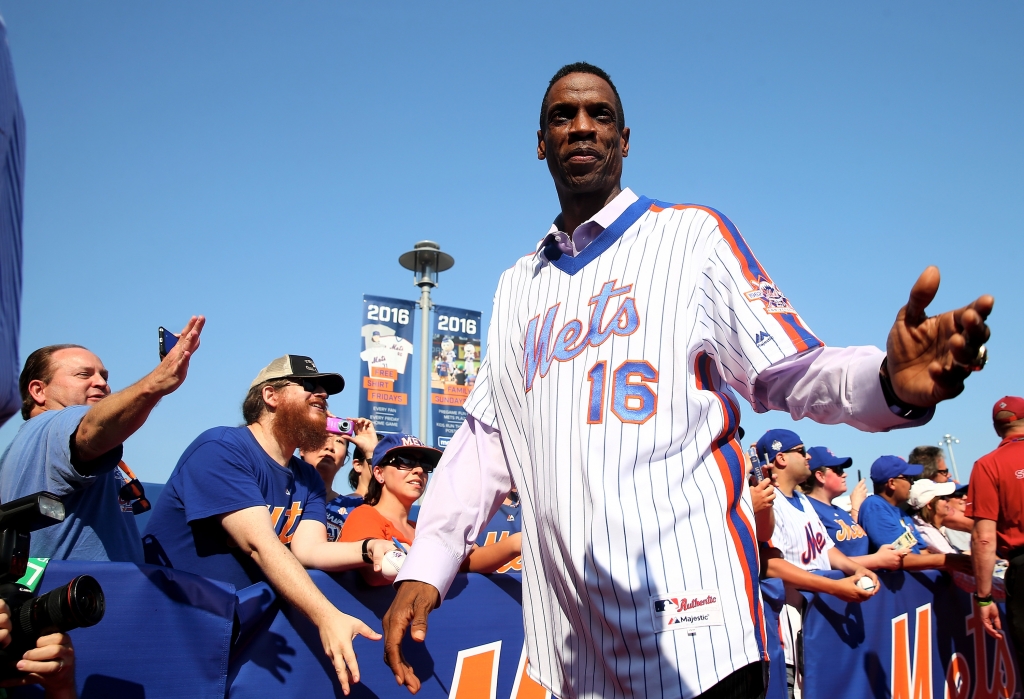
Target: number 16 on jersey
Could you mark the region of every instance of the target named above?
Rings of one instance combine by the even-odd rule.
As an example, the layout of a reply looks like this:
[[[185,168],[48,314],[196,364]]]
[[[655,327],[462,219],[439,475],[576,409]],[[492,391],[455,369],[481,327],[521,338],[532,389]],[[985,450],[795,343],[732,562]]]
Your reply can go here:
[[[649,384],[657,384],[658,372],[648,361],[628,360],[619,365],[612,373],[609,380],[607,361],[602,360],[595,363],[586,375],[590,384],[588,408],[588,424],[599,424],[604,422],[606,401],[612,413],[623,423],[643,424],[657,411],[657,395]],[[606,392],[610,394],[606,400]]]

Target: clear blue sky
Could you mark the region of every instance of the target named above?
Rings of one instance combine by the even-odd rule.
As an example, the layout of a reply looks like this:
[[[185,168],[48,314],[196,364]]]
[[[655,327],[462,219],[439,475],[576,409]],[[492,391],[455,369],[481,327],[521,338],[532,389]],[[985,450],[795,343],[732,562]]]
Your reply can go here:
[[[210,426],[240,423],[240,401],[259,368],[284,352],[306,354],[357,384],[361,294],[415,298],[417,291],[396,258],[420,239],[434,239],[457,260],[435,293],[435,302],[481,310],[487,323],[497,276],[542,236],[558,208],[546,166],[534,158],[539,103],[550,75],[566,62],[584,59],[604,67],[618,84],[633,137],[623,184],[655,198],[715,206],[730,217],[814,331],[830,345],[880,344],[918,273],[928,264],[940,265],[944,280],[934,310],[961,305],[984,292],[996,295],[990,365],[926,427],[877,436],[744,410],[743,425],[755,436],[772,426],[792,426],[811,444],[826,444],[865,471],[879,453],[903,454],[950,431],[961,439],[957,454],[961,472],[996,444],[989,413],[995,398],[1024,392],[1020,245],[1024,150],[1024,7],[1018,3],[559,3],[485,3],[49,2],[1,1],[28,125],[22,354],[56,341],[83,343],[104,358],[116,389],[137,380],[156,364],[156,326],[181,327],[191,313],[205,313],[209,321],[185,386],[164,400],[125,448],[125,457],[145,481],[163,481],[190,440]],[[338,414],[354,413],[357,393],[348,391],[330,402]],[[11,439],[19,417],[0,430],[0,447]]]

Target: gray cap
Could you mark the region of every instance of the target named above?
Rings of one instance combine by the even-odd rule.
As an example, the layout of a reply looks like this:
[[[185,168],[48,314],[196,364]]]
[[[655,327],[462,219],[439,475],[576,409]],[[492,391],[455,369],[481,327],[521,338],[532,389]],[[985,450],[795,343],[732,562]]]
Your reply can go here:
[[[250,389],[266,381],[284,378],[303,378],[316,379],[329,395],[340,393],[343,389],[345,384],[343,377],[336,373],[320,373],[310,357],[298,355],[285,355],[274,360],[262,369],[251,384]]]

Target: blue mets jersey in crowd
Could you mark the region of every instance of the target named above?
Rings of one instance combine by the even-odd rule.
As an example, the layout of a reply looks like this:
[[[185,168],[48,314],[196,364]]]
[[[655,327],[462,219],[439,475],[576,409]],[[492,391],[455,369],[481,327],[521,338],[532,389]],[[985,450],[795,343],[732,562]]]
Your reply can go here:
[[[328,541],[333,542],[338,540],[345,521],[350,513],[357,507],[363,504],[364,500],[363,497],[355,494],[348,495],[339,495],[326,504],[326,521],[328,533]]]
[[[284,544],[289,544],[302,518],[325,523],[325,487],[314,467],[293,456],[287,467],[280,466],[264,451],[248,427],[215,427],[201,434],[183,453],[152,512],[144,539],[147,563],[167,566],[230,583],[239,588],[264,580],[262,573],[251,559],[230,542],[216,516],[252,507],[267,507],[276,533]]]
[[[830,537],[840,551],[849,557],[867,555],[869,546],[867,535],[863,528],[853,520],[849,514],[840,508],[820,501],[813,498],[806,498],[810,503],[820,518]]]

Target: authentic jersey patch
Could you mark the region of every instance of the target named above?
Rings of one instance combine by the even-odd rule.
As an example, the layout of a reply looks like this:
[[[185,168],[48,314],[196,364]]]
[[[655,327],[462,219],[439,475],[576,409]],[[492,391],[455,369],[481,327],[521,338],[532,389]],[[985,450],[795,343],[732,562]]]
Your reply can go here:
[[[722,608],[718,589],[707,589],[676,593],[670,593],[652,596],[650,601],[655,633],[690,629],[700,627],[723,625]]]

